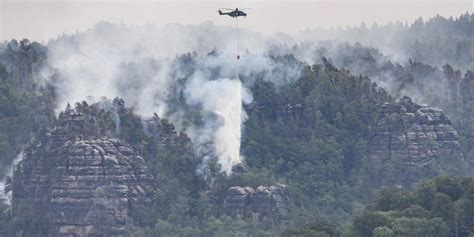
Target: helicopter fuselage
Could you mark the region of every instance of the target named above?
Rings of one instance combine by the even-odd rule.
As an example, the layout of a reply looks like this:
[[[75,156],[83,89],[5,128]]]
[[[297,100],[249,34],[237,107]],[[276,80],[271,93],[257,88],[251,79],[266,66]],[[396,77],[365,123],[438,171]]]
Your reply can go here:
[[[245,17],[248,15],[245,12],[241,11],[236,9],[236,10],[229,12],[223,12],[219,10],[219,14],[222,15],[229,15],[229,16],[234,18],[241,17]]]

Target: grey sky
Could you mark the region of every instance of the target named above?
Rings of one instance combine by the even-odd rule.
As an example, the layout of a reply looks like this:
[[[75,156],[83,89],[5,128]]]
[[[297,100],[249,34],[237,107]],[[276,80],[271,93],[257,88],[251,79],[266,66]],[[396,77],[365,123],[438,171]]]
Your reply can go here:
[[[308,28],[321,27],[325,28],[341,26],[358,25],[364,22],[370,26],[373,23],[384,24],[390,21],[412,22],[420,16],[426,19],[436,15],[456,17],[463,13],[473,11],[473,0],[452,0],[434,1],[424,0],[412,1],[376,0],[294,1],[277,1],[273,0],[259,1],[213,1],[179,0],[175,1],[143,0],[139,1],[127,0],[104,0],[100,1],[84,0],[65,0],[61,1],[41,0],[0,0],[0,41],[16,38],[27,38],[31,40],[44,41],[63,33],[72,33],[88,29],[98,21],[123,22],[129,25],[140,25],[148,23],[161,24],[171,23],[196,24],[207,21],[211,21],[218,25],[233,25],[235,21],[229,17],[217,15],[216,10],[221,7],[232,8],[236,7],[245,8],[250,7],[249,16],[245,19],[240,20],[240,26],[263,33],[286,32],[291,33]]]

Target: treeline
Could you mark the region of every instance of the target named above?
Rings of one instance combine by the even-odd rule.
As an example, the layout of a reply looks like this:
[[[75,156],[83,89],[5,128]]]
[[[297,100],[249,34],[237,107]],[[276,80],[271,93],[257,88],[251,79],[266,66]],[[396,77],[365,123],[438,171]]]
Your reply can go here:
[[[296,228],[291,228],[285,231],[281,236],[290,237],[320,237],[324,236],[333,237],[345,236],[384,237],[413,237],[417,236],[446,237],[450,236],[461,237],[468,237],[474,235],[474,181],[473,177],[465,178],[457,178],[441,177],[419,184],[414,191],[407,191],[397,187],[392,187],[381,190],[376,199],[365,207],[360,214],[356,215],[352,222],[345,226],[337,226],[324,220],[318,220],[312,223]]]
[[[365,77],[354,76],[344,69],[339,70],[327,62],[323,65],[308,66],[304,69],[301,78],[295,83],[278,89],[271,82],[259,81],[253,86],[252,91],[255,102],[247,108],[249,118],[246,124],[242,144],[242,150],[248,165],[256,170],[267,170],[275,176],[284,178],[292,192],[292,196],[303,215],[313,216],[318,215],[331,216],[333,220],[341,222],[348,219],[351,215],[354,201],[363,199],[365,190],[358,191],[355,185],[359,180],[370,180],[370,177],[362,177],[363,162],[367,154],[367,146],[372,127],[376,123],[378,106],[394,100],[382,89]]]
[[[0,51],[0,160],[0,178],[4,175],[11,162],[34,135],[36,133],[52,121],[54,114],[54,89],[51,85],[40,86],[35,82],[34,77],[46,56],[45,48],[37,43],[31,43],[26,39],[19,42],[13,40],[4,46],[4,49]]]
[[[348,68],[352,73],[367,76],[382,86],[389,94],[395,98],[400,98],[404,96],[412,97],[414,101],[420,104],[426,104],[440,108],[448,115],[460,135],[461,146],[466,157],[469,162],[474,162],[474,109],[474,72],[469,70],[463,72],[454,68],[449,63],[439,67],[422,63],[418,61],[410,60],[406,63],[395,62],[375,48],[368,48],[358,44],[353,45],[347,44],[341,44],[334,47],[329,46],[318,49],[318,57],[323,61],[327,57],[329,61],[338,67]]]
[[[399,59],[406,60],[410,59],[435,66],[441,66],[449,63],[456,68],[460,68],[465,70],[474,68],[474,60],[473,56],[474,48],[474,37],[472,28],[474,14],[467,12],[455,18],[451,17],[447,18],[438,15],[427,20],[419,18],[410,24],[400,22],[390,23],[382,26],[375,24],[368,26],[363,23],[358,27],[354,27],[343,29],[323,29],[307,30],[300,33],[297,38],[309,41],[322,40],[338,40],[344,42],[356,43],[358,42],[363,45],[380,49],[384,54],[391,55]]]
[[[424,104],[440,108],[447,114],[460,135],[463,152],[470,163],[474,162],[474,109],[474,74],[472,70],[459,70],[450,63],[439,66],[435,66],[411,59],[406,62],[397,61],[392,57],[382,53],[379,49],[364,46],[358,42],[354,44],[329,42],[311,43],[307,42],[293,47],[288,50],[300,59],[304,59],[321,64],[328,62],[338,68],[345,68],[353,74],[368,77],[382,87],[394,98],[410,97],[415,103]],[[282,49],[275,48],[273,52],[280,54]]]
[[[271,58],[282,65],[303,65],[299,80],[282,85],[277,85],[262,75],[241,75],[241,81],[249,82],[254,101],[245,108],[249,116],[243,132],[242,151],[249,169],[246,174],[226,176],[220,172],[213,155],[210,160],[207,176],[200,175],[196,172],[202,160],[192,151],[192,143],[185,133],[176,130],[170,122],[157,116],[144,120],[120,98],[91,105],[84,102],[74,105],[75,110],[88,117],[86,133],[117,137],[130,144],[144,157],[152,172],[159,190],[153,198],[153,205],[138,207],[131,212],[136,225],[128,227],[129,236],[155,236],[159,233],[164,236],[274,236],[283,233],[288,236],[404,236],[408,233],[426,233],[468,236],[472,226],[473,213],[465,210],[472,210],[472,179],[437,179],[420,186],[413,194],[398,188],[385,189],[379,197],[351,222],[351,218],[371,197],[376,187],[370,185],[374,178],[367,175],[371,164],[365,163],[368,153],[368,141],[378,120],[377,112],[382,104],[396,101],[387,92],[366,76],[352,74],[348,69],[340,69],[327,59],[311,66],[301,62],[291,55]],[[0,68],[0,134],[5,134],[0,143],[8,156],[1,156],[5,168],[31,137],[46,135],[44,130],[54,125],[54,87],[34,86],[35,90],[28,90],[11,82],[17,79],[10,71],[23,67],[28,73],[30,66],[20,67],[23,63],[31,65],[35,57],[30,48],[19,45],[3,51],[21,59],[20,54],[28,58]],[[234,218],[227,216],[220,201],[228,187],[235,185],[245,186],[268,185],[277,182],[287,183],[291,197],[289,214],[278,219],[266,217]],[[181,95],[188,76],[192,74],[196,59],[195,55],[188,54],[177,58],[176,62],[185,73],[172,93],[170,104],[180,109],[193,122],[202,122],[202,117],[195,108],[183,106]],[[25,214],[26,218],[20,220],[10,216],[6,206],[1,206],[0,230],[29,228],[30,234],[44,226],[34,212]],[[466,114],[472,113],[472,107],[461,107]],[[444,205],[442,210],[435,209],[439,205]],[[293,226],[303,227],[285,230]],[[19,75],[28,75],[19,70]]]

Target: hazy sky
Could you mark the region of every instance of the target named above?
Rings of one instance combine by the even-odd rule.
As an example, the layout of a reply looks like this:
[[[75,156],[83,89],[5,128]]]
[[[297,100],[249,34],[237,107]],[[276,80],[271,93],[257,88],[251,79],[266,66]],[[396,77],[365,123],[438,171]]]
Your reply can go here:
[[[370,26],[374,22],[381,24],[397,20],[410,23],[420,16],[427,19],[438,14],[442,16],[458,16],[463,13],[473,11],[473,0],[403,0],[399,1],[391,0],[365,0],[281,1],[272,0],[254,1],[215,1],[179,0],[171,1],[149,0],[104,0],[100,1],[84,0],[0,0],[0,41],[5,40],[27,38],[38,41],[44,41],[54,37],[64,32],[71,33],[88,29],[98,21],[123,22],[129,25],[140,25],[148,23],[161,24],[171,23],[198,24],[209,20],[218,25],[235,25],[235,20],[226,16],[219,16],[216,11],[219,8],[253,8],[248,11],[249,16],[239,21],[240,26],[263,33],[286,32],[291,33],[308,28],[324,27],[324,28],[353,25],[360,25],[363,21]]]

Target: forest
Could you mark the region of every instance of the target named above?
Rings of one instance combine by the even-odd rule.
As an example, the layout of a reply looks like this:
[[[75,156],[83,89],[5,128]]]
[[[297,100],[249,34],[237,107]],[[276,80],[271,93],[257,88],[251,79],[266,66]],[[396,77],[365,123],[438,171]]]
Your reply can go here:
[[[72,142],[104,140],[115,144],[115,139],[129,146],[133,155],[120,148],[121,155],[131,160],[132,167],[142,166],[132,162],[138,155],[152,177],[149,186],[151,191],[128,208],[127,218],[117,235],[110,220],[99,215],[109,215],[98,211],[96,236],[298,236],[337,237],[442,236],[469,237],[474,235],[474,93],[472,14],[466,13],[455,19],[436,17],[425,22],[419,19],[411,25],[363,26],[338,32],[322,32],[341,37],[339,41],[310,38],[317,32],[306,32],[305,41],[290,45],[272,45],[266,54],[251,62],[238,74],[239,88],[243,88],[237,104],[242,107],[237,130],[241,144],[237,148],[244,162],[232,166],[232,173],[227,173],[218,150],[220,130],[229,119],[218,105],[221,100],[231,100],[230,96],[212,98],[217,105],[199,99],[200,94],[190,87],[196,83],[203,87],[208,83],[216,83],[236,68],[218,63],[226,53],[215,50],[205,53],[189,52],[164,60],[150,57],[118,63],[117,96],[63,103],[65,97],[76,84],[68,87],[68,75],[79,71],[61,71],[63,64],[55,68],[54,60],[67,61],[67,56],[55,54],[53,50],[71,45],[72,51],[80,47],[82,37],[108,30],[117,31],[116,26],[100,25],[95,32],[61,37],[46,45],[24,39],[0,43],[0,175],[1,179],[0,236],[57,236],[56,228],[70,217],[55,217],[54,212],[41,216],[27,195],[29,181],[14,179],[20,172],[12,166],[20,156],[24,157],[18,166],[26,166],[33,157],[51,163],[41,164],[51,169],[47,184],[54,188],[63,173],[62,162],[47,158],[57,155],[67,160],[76,153],[63,147]],[[154,104],[152,114],[143,115],[142,95],[158,75],[164,71],[174,80],[159,86],[152,98],[167,105],[164,113]],[[397,45],[370,44],[368,39],[377,37],[385,32],[397,32]],[[387,48],[406,55],[406,61],[391,56]],[[56,139],[66,139],[65,145],[48,147]],[[96,76],[94,69],[80,76]],[[52,201],[56,194],[52,193],[43,200]],[[210,80],[199,81],[202,75]],[[437,37],[427,37],[438,31]]]

